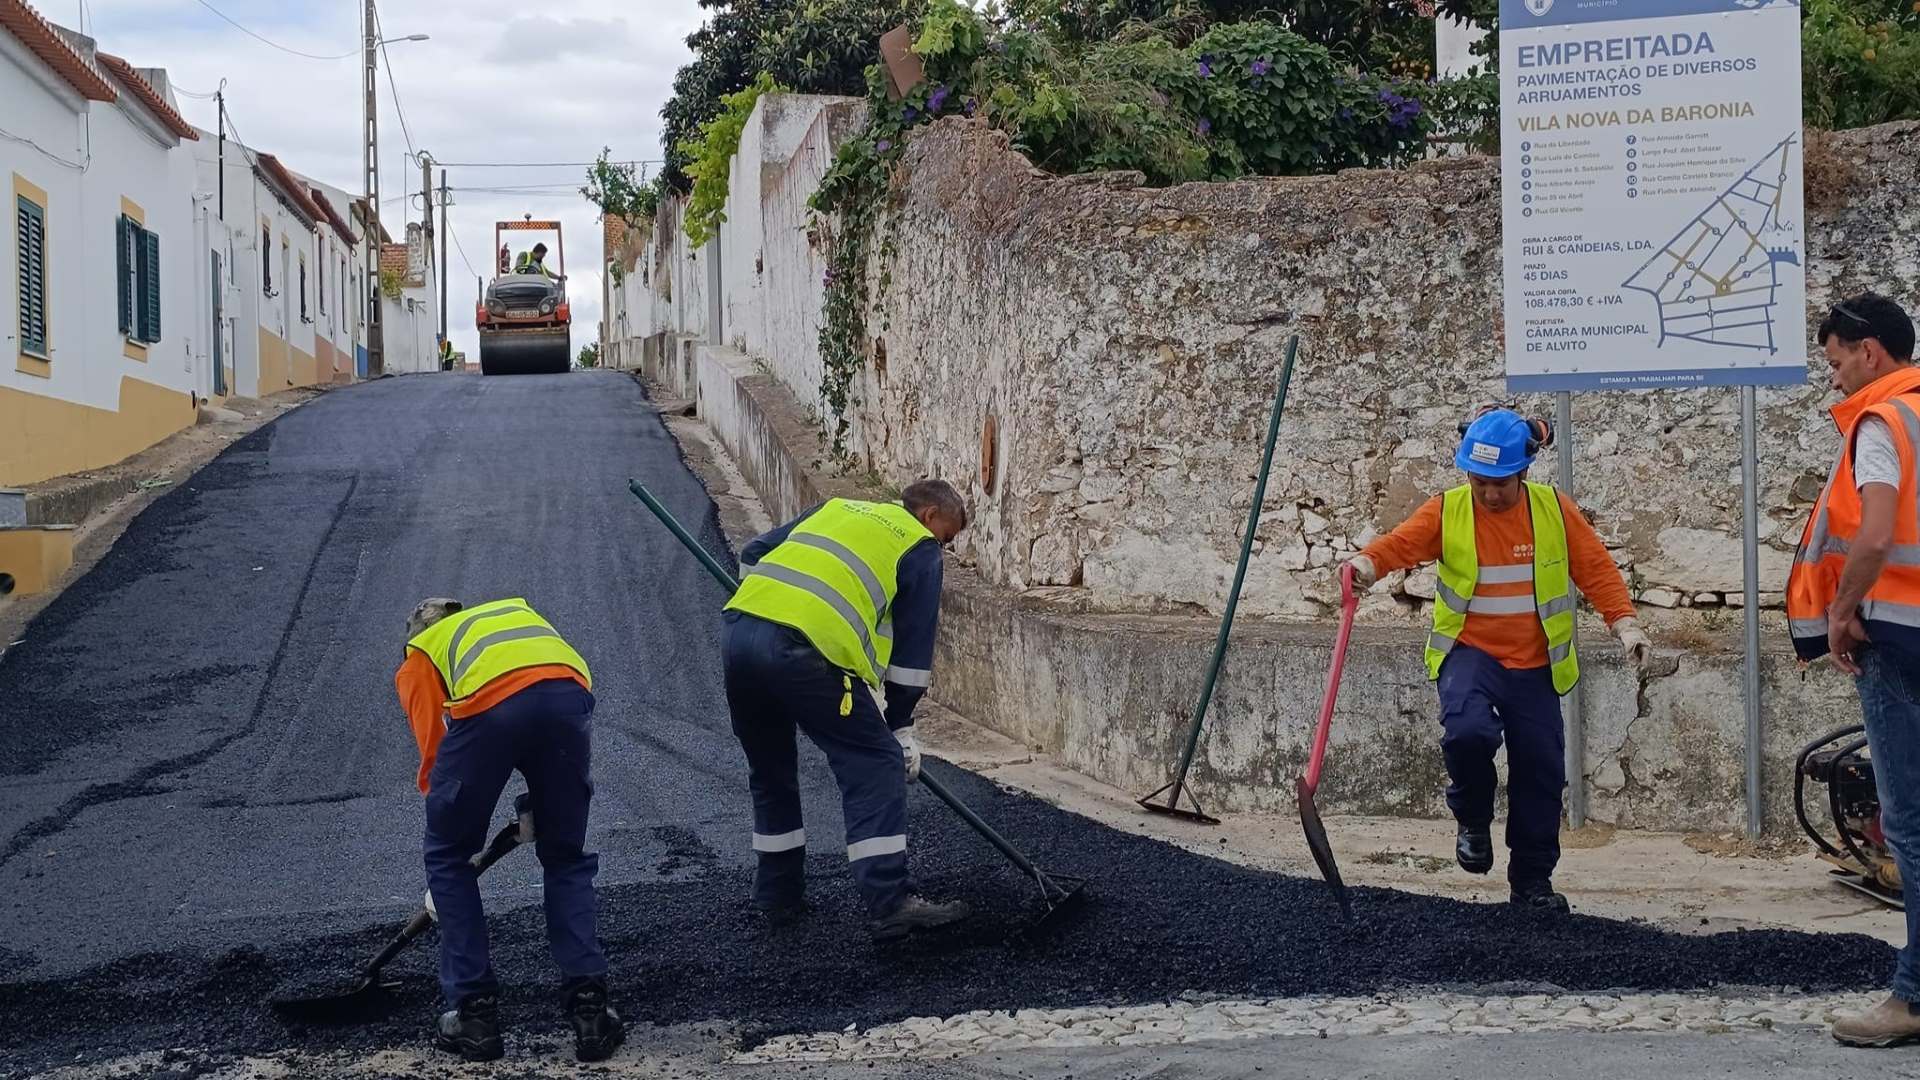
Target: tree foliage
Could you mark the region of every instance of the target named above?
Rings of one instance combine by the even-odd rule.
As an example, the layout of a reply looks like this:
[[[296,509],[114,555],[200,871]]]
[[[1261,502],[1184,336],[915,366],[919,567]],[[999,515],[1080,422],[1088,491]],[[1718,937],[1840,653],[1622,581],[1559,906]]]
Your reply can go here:
[[[781,85],[803,93],[859,95],[866,91],[865,68],[875,61],[878,36],[904,21],[918,5],[910,0],[700,0],[701,7],[711,12],[704,24],[686,39],[694,58],[675,75],[673,94],[662,110],[667,183],[684,192],[690,185],[683,147],[697,138],[700,128],[722,111],[724,97],[743,90],[764,72]]]

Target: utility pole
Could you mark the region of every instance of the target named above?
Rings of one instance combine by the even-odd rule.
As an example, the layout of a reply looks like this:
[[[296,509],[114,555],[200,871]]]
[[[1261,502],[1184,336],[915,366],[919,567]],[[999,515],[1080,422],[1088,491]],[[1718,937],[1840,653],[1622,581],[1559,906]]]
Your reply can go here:
[[[224,225],[225,155],[225,148],[227,124],[224,103],[224,79],[216,92],[216,98],[218,113],[218,218]]]
[[[368,375],[375,378],[384,373],[380,295],[380,206],[377,131],[376,72],[378,32],[375,0],[366,0],[363,16],[363,166],[367,199],[365,293],[368,314],[367,321]]]
[[[421,149],[418,153],[418,163],[421,168],[423,229],[423,265],[434,266],[435,260],[434,191],[432,181],[433,160],[427,151]]]
[[[450,265],[448,261],[448,220],[449,192],[447,171],[442,168],[440,190],[440,254],[439,273],[440,295],[440,336],[447,340],[448,330],[448,279],[450,272]]]

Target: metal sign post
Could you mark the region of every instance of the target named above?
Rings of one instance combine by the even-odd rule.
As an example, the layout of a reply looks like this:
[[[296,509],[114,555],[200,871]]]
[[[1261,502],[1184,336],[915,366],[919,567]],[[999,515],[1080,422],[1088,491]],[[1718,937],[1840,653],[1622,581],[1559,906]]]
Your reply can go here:
[[[1585,772],[1585,723],[1582,692],[1578,683],[1566,696],[1565,755],[1567,783],[1566,811],[1569,828],[1582,828],[1586,822],[1588,805]],[[1570,498],[1574,496],[1572,395],[1569,390],[1556,393],[1555,439],[1558,445],[1558,467],[1560,487]],[[1577,608],[1579,601],[1578,590],[1570,585],[1570,594]],[[1576,619],[1573,646],[1578,650],[1578,627]]]
[[[1746,729],[1745,782],[1748,838],[1758,840],[1762,830],[1762,736],[1758,584],[1757,390],[1753,385],[1741,386],[1743,521],[1745,667],[1744,698]]]

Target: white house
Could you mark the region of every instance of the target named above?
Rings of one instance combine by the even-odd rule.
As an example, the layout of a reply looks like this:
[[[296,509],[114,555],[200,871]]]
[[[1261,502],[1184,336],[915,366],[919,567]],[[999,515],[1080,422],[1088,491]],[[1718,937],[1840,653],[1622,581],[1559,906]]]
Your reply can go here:
[[[198,136],[172,102],[165,73],[97,52],[93,40],[50,23],[23,0],[0,0],[0,164],[0,179],[8,204],[0,233],[0,413],[0,485],[27,483],[120,460],[195,422],[204,348],[195,306],[204,266],[196,251],[192,145]]]

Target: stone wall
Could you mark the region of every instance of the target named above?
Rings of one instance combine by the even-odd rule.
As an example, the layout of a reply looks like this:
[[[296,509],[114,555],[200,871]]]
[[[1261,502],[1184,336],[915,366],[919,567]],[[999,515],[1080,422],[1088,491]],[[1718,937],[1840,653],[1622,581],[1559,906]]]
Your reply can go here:
[[[1230,580],[1285,342],[1297,331],[1302,343],[1242,611],[1312,617],[1331,609],[1336,562],[1458,477],[1450,462],[1456,423],[1480,403],[1505,399],[1498,321],[1501,267],[1497,162],[1470,157],[1410,169],[1148,189],[1122,174],[1058,178],[1039,172],[986,128],[948,120],[915,139],[901,171],[893,284],[870,322],[879,328],[852,432],[857,456],[889,479],[932,472],[968,482],[979,521],[959,545],[989,580],[1016,587],[1077,586],[1092,603],[1115,610],[1220,609]],[[1575,402],[1576,490],[1646,602],[1719,604],[1740,579],[1737,391],[1703,390],[1581,395]],[[1809,296],[1815,322],[1835,295],[1871,286],[1920,307],[1920,198],[1912,183],[1920,126],[1909,122],[1835,136],[1824,149],[1855,175],[1841,199],[1808,221]],[[1804,387],[1761,392],[1763,589],[1780,590],[1798,527],[1836,450],[1821,359]],[[1369,606],[1380,617],[1432,593],[1421,580],[1383,584]],[[992,491],[975,474],[988,418],[1000,434]],[[1521,406],[1549,416],[1551,401],[1536,395]]]
[[[1286,340],[1299,332],[1302,346],[1240,610],[1243,618],[1195,775],[1222,807],[1280,806],[1324,677],[1326,625],[1289,626],[1332,610],[1337,562],[1459,477],[1450,462],[1456,424],[1482,402],[1505,400],[1498,318],[1501,272],[1497,162],[1468,157],[1391,171],[1146,189],[1129,175],[1047,176],[978,125],[948,119],[918,135],[895,176],[895,261],[870,267],[877,299],[842,472],[871,485],[942,475],[962,486],[976,512],[950,579],[934,695],[963,713],[1122,788],[1157,787],[1185,723],[1234,566]],[[1596,821],[1726,830],[1740,824],[1743,743],[1736,604],[1740,578],[1738,394],[1722,389],[1581,395],[1575,402],[1576,491],[1647,607],[1697,607],[1656,628],[1664,668],[1636,679],[1608,644],[1587,637],[1584,780]],[[821,469],[818,334],[824,263],[806,235],[805,195],[858,120],[857,103],[816,98],[748,129],[788,133],[742,149],[713,272],[709,250],[687,251],[676,204],[663,209],[651,253],[618,298],[650,328],[613,349],[697,400],[776,514],[827,488],[805,476]],[[1327,805],[1352,810],[1435,814],[1441,785],[1430,692],[1417,667],[1417,622],[1434,589],[1431,573],[1391,576],[1364,600],[1362,629],[1336,725]],[[1920,199],[1911,183],[1920,125],[1900,123],[1811,141],[1808,293],[1814,319],[1835,296],[1871,286],[1920,307]],[[1804,387],[1761,391],[1762,601],[1777,604],[1796,532],[1836,450],[1821,359]],[[1791,755],[1814,730],[1858,719],[1847,681],[1822,669],[1803,682],[1774,629],[1763,661],[1767,824],[1784,827]],[[705,300],[717,277],[724,313],[716,336]],[[1535,396],[1520,405],[1544,416],[1551,403]]]

